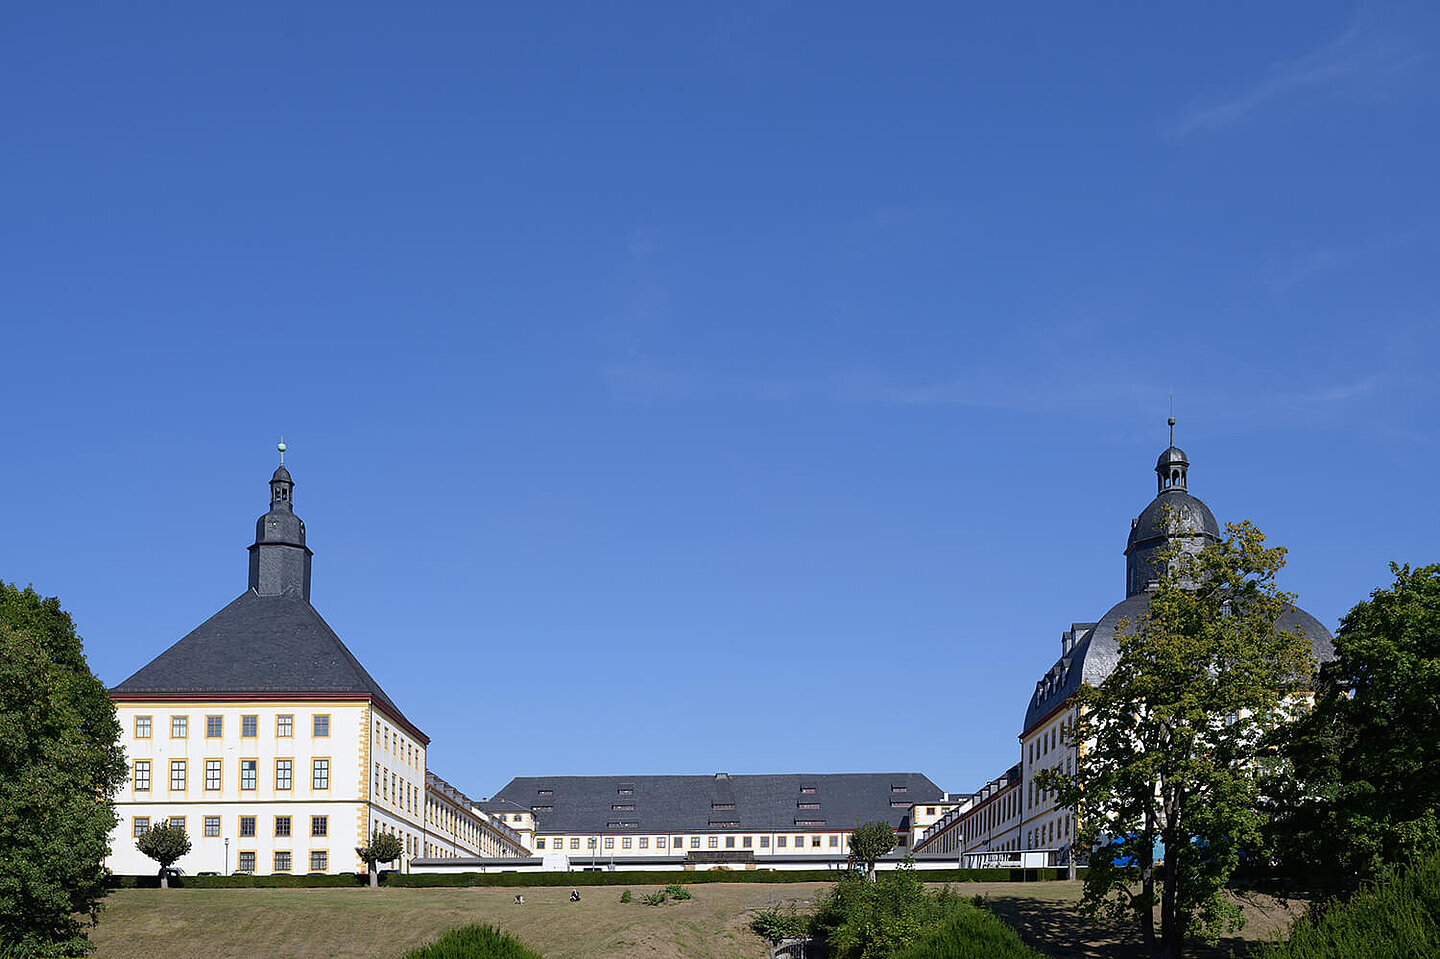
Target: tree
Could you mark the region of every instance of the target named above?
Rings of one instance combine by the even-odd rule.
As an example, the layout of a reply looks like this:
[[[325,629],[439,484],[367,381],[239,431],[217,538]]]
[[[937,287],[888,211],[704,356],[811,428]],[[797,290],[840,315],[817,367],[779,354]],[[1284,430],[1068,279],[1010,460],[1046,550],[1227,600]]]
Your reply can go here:
[[[123,752],[118,744],[120,729],[104,686],[90,671],[72,621],[56,600],[0,582],[0,953],[10,949],[22,954],[82,954],[91,948],[83,927],[95,922],[105,890],[107,839],[117,820],[109,799],[127,775]]]
[[[1179,959],[1187,938],[1196,935],[1213,942],[1222,930],[1238,928],[1242,917],[1223,889],[1243,857],[1258,850],[1262,821],[1259,783],[1268,762],[1266,735],[1300,709],[1315,668],[1308,639],[1275,626],[1293,599],[1273,584],[1286,551],[1265,547],[1263,535],[1248,522],[1227,526],[1227,539],[1195,551],[1176,548],[1166,557],[1166,568],[1140,621],[1117,630],[1120,657],[1112,673],[1098,687],[1082,686],[1070,742],[1082,744],[1075,773],[1046,772],[1036,778],[1042,789],[1053,789],[1057,803],[1077,811],[1077,847],[1090,853],[1082,905],[1088,912],[1135,920],[1152,956]],[[1163,849],[1163,868],[1156,860],[1156,849]]]
[[[875,879],[875,861],[895,849],[895,829],[890,823],[883,821],[872,821],[860,825],[849,836],[849,847],[853,856],[866,864],[868,877],[872,883]]]
[[[1393,586],[1376,590],[1342,619],[1335,641],[1336,659],[1322,668],[1316,708],[1280,736],[1289,777],[1277,778],[1274,831],[1275,845],[1282,873],[1295,878],[1315,892],[1347,894],[1384,874],[1386,866],[1402,867],[1440,851],[1440,563],[1415,569],[1392,564]]]
[[[143,854],[157,861],[160,866],[159,873],[162,888],[168,888],[168,879],[170,867],[191,850],[191,842],[183,827],[162,823],[148,830],[135,844],[137,849]]]
[[[375,888],[378,884],[378,863],[395,861],[403,854],[403,847],[398,837],[391,833],[383,832],[377,824],[373,829],[369,842],[365,846],[356,847],[356,855],[367,864],[370,888]]]

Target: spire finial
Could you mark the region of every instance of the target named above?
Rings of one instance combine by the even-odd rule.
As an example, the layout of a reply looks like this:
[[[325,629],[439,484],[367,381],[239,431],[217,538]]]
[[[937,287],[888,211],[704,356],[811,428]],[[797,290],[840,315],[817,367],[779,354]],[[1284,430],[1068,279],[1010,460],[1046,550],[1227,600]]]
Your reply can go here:
[[[276,445],[280,456],[280,465],[284,466],[284,457],[287,447],[284,441],[282,433],[279,443]]]
[[[1170,434],[1169,444],[1172,448],[1174,445],[1174,429],[1176,421],[1173,415],[1168,418],[1168,423]]]

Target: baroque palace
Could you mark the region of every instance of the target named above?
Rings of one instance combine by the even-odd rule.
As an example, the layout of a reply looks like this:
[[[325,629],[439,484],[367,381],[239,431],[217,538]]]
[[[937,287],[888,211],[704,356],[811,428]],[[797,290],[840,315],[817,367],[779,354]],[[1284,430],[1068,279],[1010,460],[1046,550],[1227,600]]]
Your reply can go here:
[[[777,869],[843,868],[848,862],[847,833],[861,822],[887,820],[896,827],[897,847],[888,864],[912,854],[918,866],[1046,866],[1065,861],[1075,825],[1070,810],[1058,807],[1033,779],[1043,768],[1073,768],[1077,753],[1066,737],[1080,684],[1103,682],[1118,661],[1117,628],[1143,616],[1171,546],[1193,551],[1220,539],[1220,528],[1206,504],[1188,492],[1188,458],[1172,441],[1156,462],[1157,493],[1130,527],[1126,550],[1126,597],[1094,622],[1076,622],[1062,633],[1060,656],[1036,684],[1021,723],[1019,761],[974,793],[948,794],[920,773],[519,777],[489,798],[475,802],[427,768],[428,737],[409,721],[310,604],[311,553],[293,503],[293,480],[282,462],[270,480],[270,508],[257,522],[246,592],[112,690],[132,775],[115,798],[120,817],[108,865],[117,874],[154,873],[154,863],[135,850],[134,839],[162,820],[182,825],[192,838],[192,852],[176,865],[188,872],[337,873],[364,869],[354,851],[376,828],[399,836],[405,851],[396,867],[416,871],[706,868]],[[1308,638],[1318,661],[1333,659],[1332,634],[1308,613],[1292,606],[1278,625]]]

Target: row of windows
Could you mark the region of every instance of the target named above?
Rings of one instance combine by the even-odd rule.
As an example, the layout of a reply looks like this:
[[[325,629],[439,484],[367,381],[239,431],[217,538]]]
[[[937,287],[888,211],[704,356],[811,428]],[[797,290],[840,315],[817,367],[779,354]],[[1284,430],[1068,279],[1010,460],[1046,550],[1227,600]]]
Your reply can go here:
[[[319,873],[328,871],[328,852],[324,850],[310,850],[309,855],[309,871]],[[237,873],[252,873],[256,871],[256,862],[257,854],[253,851],[241,850],[237,857]],[[292,871],[292,853],[288,851],[274,851],[273,856],[273,873],[287,873]]]
[[[189,729],[189,715],[171,715],[170,720],[170,739],[188,739]],[[220,715],[208,715],[204,717],[205,738],[222,738],[224,733],[224,717]],[[330,735],[330,714],[313,714],[311,737],[327,739]],[[152,739],[152,715],[136,715],[134,719],[134,735],[136,739]],[[276,736],[280,738],[290,738],[294,736],[294,714],[276,715]],[[254,738],[258,736],[258,715],[242,715],[241,720],[241,738]]]
[[[275,759],[274,764],[274,790],[287,791],[293,789],[294,759]],[[204,773],[204,790],[219,791],[223,786],[223,759],[204,759],[203,763]],[[152,764],[151,760],[134,760],[132,772],[132,789],[137,792],[151,791]],[[311,761],[312,790],[323,791],[330,789],[330,758],[316,758]],[[186,791],[188,784],[189,761],[184,759],[172,759],[169,764],[170,791]],[[258,759],[239,759],[239,781],[241,791],[257,790],[258,786]]]
[[[1060,724],[1051,727],[1030,743],[1029,748],[1029,759],[1032,764],[1058,746],[1066,744],[1071,723],[1068,719]]]
[[[1052,821],[1028,832],[1029,848],[1033,849],[1054,846],[1057,841],[1065,841],[1070,837],[1072,825],[1071,816],[1067,815],[1057,821]]]
[[[236,824],[236,835],[241,838],[257,837],[257,816],[253,815],[239,815]],[[272,835],[278,839],[292,836],[293,819],[288,815],[273,816]],[[203,836],[221,837],[221,817],[217,815],[206,815],[202,817]],[[310,816],[310,837],[328,837],[328,815]],[[151,827],[151,817],[137,816],[132,819],[132,835],[137,838],[147,833]],[[157,822],[188,831],[186,816],[172,816],[167,818],[162,818]]]
[[[417,768],[421,760],[421,753],[419,748],[388,725],[376,719],[374,727],[373,747],[378,751],[382,749],[393,754],[407,765]]]
[[[759,848],[766,849],[771,847],[771,836],[731,836],[723,836],[724,848],[737,848],[737,839],[741,848]],[[686,836],[675,836],[672,843],[669,836],[654,837],[655,849],[673,848],[679,850],[686,847]],[[651,837],[620,837],[620,849],[636,848],[646,850],[651,849]],[[803,835],[794,836],[780,835],[774,838],[775,848],[787,848],[790,840],[794,839],[794,848],[800,849],[805,847],[807,837]],[[557,851],[566,848],[567,839],[563,837],[552,837],[550,848]],[[707,836],[706,847],[712,849],[721,848],[721,837]],[[579,850],[581,846],[581,837],[568,837],[568,849]],[[700,849],[702,836],[689,836],[688,841],[689,848]],[[603,849],[616,849],[616,837],[603,837]],[[602,847],[597,837],[587,837],[586,847],[592,850]],[[821,848],[824,844],[820,835],[809,837],[811,848]],[[840,847],[840,835],[828,835],[829,848]],[[536,850],[547,849],[547,837],[538,837],[536,841]]]
[[[397,773],[383,767],[378,762],[374,764],[374,786],[372,800],[377,796],[387,802],[392,802],[404,811],[416,813],[419,802],[419,788],[414,784],[408,782]]]

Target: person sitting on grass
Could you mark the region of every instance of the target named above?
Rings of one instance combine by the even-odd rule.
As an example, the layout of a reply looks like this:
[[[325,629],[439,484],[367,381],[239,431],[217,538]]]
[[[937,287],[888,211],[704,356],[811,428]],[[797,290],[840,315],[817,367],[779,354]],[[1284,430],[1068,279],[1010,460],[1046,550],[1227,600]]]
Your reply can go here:
[[[580,902],[580,895],[577,889],[572,888],[570,894],[569,901],[574,902]]]
[[[517,894],[514,898],[514,904],[523,905],[525,900],[523,894]]]

